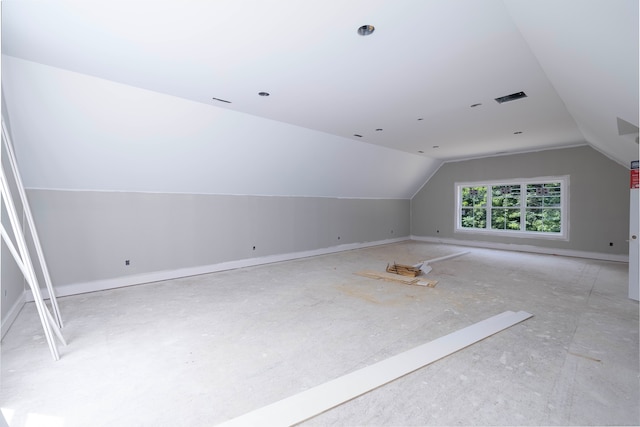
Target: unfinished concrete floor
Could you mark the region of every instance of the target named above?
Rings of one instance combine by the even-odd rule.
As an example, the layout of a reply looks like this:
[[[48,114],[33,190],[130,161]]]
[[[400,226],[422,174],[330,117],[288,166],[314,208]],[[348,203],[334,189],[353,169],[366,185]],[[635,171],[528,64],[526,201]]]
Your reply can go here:
[[[0,407],[10,426],[210,426],[281,399],[455,331],[506,310],[531,312],[535,317],[305,422],[308,426],[379,425],[640,425],[638,304],[627,298],[627,264],[572,258],[413,242],[407,242],[59,299],[69,345],[61,350],[61,361],[52,361],[33,304],[27,304],[3,341]],[[439,281],[435,288],[403,285],[356,276],[362,270],[383,270],[388,262],[411,263],[464,251],[471,251],[467,255],[435,263],[427,278]]]

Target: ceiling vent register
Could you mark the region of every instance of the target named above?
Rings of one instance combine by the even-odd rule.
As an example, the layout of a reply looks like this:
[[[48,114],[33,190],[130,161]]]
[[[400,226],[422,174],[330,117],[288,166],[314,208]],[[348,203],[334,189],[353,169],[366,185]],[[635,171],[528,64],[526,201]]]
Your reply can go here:
[[[494,99],[500,104],[512,101],[523,98],[527,97],[527,95],[523,92],[518,92],[512,94],[496,98]]]

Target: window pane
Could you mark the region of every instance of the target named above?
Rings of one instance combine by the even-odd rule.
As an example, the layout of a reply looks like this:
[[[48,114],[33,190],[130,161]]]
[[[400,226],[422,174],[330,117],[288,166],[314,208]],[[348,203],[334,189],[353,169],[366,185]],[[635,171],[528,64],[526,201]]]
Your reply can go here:
[[[551,206],[560,207],[561,203],[561,187],[560,183],[544,183],[540,184],[527,184],[526,206],[531,207],[547,207]]]
[[[511,209],[495,208],[492,210],[491,227],[492,229],[509,230],[520,230],[520,209]]]
[[[491,186],[492,194],[492,206],[497,207],[513,207],[520,206],[520,185],[511,186]]]
[[[545,194],[544,201],[544,206],[555,206],[559,207],[561,202],[561,188],[560,183],[549,183],[544,185],[548,192],[546,196]]]
[[[486,200],[487,186],[479,186],[477,187],[462,187],[462,206],[465,207],[469,206],[474,207],[486,206]]]
[[[538,209],[526,209],[526,231],[561,233],[561,214],[560,209],[554,208],[542,208]]]
[[[461,226],[465,228],[486,228],[486,209],[463,208],[461,218]]]

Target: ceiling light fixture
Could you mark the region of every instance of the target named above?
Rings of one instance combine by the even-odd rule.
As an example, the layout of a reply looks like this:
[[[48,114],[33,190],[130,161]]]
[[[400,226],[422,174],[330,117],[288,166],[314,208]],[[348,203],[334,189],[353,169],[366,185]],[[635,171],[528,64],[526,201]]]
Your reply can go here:
[[[469,106],[472,108],[474,108],[482,105],[482,103],[475,103]]]
[[[422,154],[425,152],[422,150],[420,150],[417,152]]]
[[[363,136],[359,134],[354,134],[355,137],[357,137],[361,138]]]
[[[423,118],[419,118],[416,120],[420,121],[425,120]]]
[[[259,92],[258,95],[263,97],[267,97],[271,95],[267,92]]]
[[[370,35],[375,31],[375,27],[372,25],[364,25],[360,27],[359,27],[357,31],[358,34],[362,36],[366,36]]]
[[[435,145],[431,148],[437,149],[440,147],[437,145]]]
[[[518,135],[524,133],[521,131],[518,131],[514,132],[514,135]]]
[[[231,101],[226,100],[218,98],[213,97],[212,99],[216,101],[219,101],[225,103],[231,103]]]
[[[377,128],[376,131],[383,131],[383,129],[381,128]]]

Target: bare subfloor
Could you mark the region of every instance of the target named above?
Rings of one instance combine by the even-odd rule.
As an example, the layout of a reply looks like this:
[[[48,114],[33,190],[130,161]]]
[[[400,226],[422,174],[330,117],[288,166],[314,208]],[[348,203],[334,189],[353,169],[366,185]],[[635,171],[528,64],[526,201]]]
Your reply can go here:
[[[58,299],[69,345],[61,349],[61,360],[52,361],[33,303],[27,304],[2,342],[2,382],[0,406],[11,426],[211,426],[371,364],[507,310],[531,312],[535,317],[307,421],[304,425],[640,425],[638,303],[627,299],[627,264],[571,258],[412,242],[406,242],[341,253]],[[439,281],[435,288],[397,284],[354,275],[363,270],[383,270],[390,261],[407,264],[464,251],[470,254],[435,263],[427,278]]]

